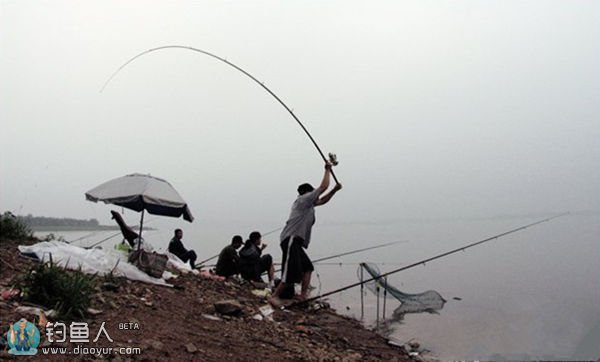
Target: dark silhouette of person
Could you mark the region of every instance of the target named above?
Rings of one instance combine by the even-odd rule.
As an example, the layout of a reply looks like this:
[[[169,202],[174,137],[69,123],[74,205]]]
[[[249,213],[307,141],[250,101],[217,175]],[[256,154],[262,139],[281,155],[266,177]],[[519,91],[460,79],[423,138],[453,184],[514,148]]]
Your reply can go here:
[[[181,229],[175,229],[174,236],[171,240],[168,247],[168,251],[176,256],[184,262],[189,262],[192,269],[194,269],[197,256],[194,250],[187,250],[184,246],[182,242],[183,233]]]
[[[232,239],[231,243],[224,248],[219,255],[218,260],[216,266],[216,274],[225,277],[230,277],[239,273],[239,261],[240,257],[237,251],[243,244],[243,238],[239,235],[235,235]]]
[[[249,235],[249,239],[245,242],[244,247],[239,251],[240,261],[240,275],[246,280],[257,282],[263,282],[261,275],[262,273],[267,272],[270,283],[273,282],[274,274],[274,267],[272,257],[268,254],[262,255],[262,252],[267,245],[263,243],[261,245],[262,237],[259,231],[254,231]]]

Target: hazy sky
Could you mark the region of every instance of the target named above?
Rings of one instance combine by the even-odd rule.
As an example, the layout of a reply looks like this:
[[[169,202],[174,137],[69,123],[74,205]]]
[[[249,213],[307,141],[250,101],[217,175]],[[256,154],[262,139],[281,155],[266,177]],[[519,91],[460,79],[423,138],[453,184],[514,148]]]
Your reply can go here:
[[[331,222],[378,222],[406,218],[470,217],[600,209],[600,2],[594,1],[283,1],[50,1],[0,0],[0,211],[59,217],[96,218],[108,223],[110,206],[89,203],[83,193],[109,179],[138,171],[168,179],[188,202],[197,219],[224,223],[245,220],[266,227],[284,222],[299,182],[320,182],[323,161],[293,119],[268,93],[239,72],[207,56],[184,50],[167,50],[148,54],[126,67],[101,94],[100,87],[121,64],[141,51],[165,45],[190,45],[217,54],[251,72],[293,108],[325,152],[337,152],[341,164],[335,170],[345,188],[320,215]]]

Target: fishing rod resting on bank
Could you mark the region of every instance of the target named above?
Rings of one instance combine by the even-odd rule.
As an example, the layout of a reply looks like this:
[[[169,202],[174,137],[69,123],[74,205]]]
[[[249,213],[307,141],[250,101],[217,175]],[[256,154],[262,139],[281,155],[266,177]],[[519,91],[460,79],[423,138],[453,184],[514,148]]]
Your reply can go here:
[[[101,94],[111,81],[121,70],[138,58],[146,54],[161,50],[172,49],[178,49],[189,50],[209,56],[226,64],[241,72],[259,85],[264,89],[280,103],[294,119],[302,129],[317,150],[324,162],[330,162],[335,166],[337,163],[336,155],[329,153],[329,161],[325,156],[321,149],[307,129],[289,107],[272,91],[260,81],[245,70],[223,58],[204,50],[188,46],[176,45],[168,45],[146,50],[136,55],[122,65],[110,76],[101,89],[100,92]],[[337,184],[338,180],[332,169],[331,174]]]
[[[415,267],[419,265],[424,265],[428,262],[447,256],[490,241],[498,239],[505,236],[528,228],[569,214],[569,211],[555,216],[538,221],[510,230],[487,238],[449,251],[417,262],[391,271],[384,273],[372,278],[355,283],[349,285],[305,300],[292,303],[284,308],[289,308],[305,304],[352,288],[363,285],[363,284],[381,279],[393,274]]]

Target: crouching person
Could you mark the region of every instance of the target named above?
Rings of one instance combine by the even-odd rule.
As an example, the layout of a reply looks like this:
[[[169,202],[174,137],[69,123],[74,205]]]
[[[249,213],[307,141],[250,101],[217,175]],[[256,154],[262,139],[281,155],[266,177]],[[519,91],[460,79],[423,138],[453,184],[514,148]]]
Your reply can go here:
[[[240,251],[240,271],[242,278],[249,281],[256,282],[263,282],[261,275],[266,272],[268,273],[269,283],[272,287],[273,284],[274,272],[273,258],[268,254],[262,255],[262,252],[267,245],[262,243],[262,236],[258,231],[254,231],[250,235],[244,246]]]
[[[240,259],[237,250],[243,245],[243,240],[241,236],[235,235],[232,239],[231,244],[227,246],[223,249],[219,255],[216,267],[216,274],[227,278],[240,273],[239,269]]]

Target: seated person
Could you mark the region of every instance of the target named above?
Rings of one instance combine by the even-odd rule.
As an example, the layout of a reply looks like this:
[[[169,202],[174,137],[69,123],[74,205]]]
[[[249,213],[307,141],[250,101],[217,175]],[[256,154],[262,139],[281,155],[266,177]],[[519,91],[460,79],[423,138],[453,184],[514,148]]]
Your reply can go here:
[[[242,278],[250,281],[259,282],[263,282],[261,274],[267,271],[270,284],[273,284],[274,272],[274,267],[271,255],[267,254],[261,256],[263,249],[268,245],[264,244],[261,245],[261,235],[258,231],[254,231],[250,235],[244,246],[239,252],[240,260],[240,271]]]
[[[218,260],[216,266],[216,274],[220,276],[226,277],[230,277],[239,273],[239,256],[237,250],[243,245],[243,240],[241,236],[235,235],[232,239],[231,244],[227,246],[223,249],[219,255]]]
[[[196,253],[192,250],[187,250],[184,246],[181,240],[183,235],[182,229],[175,229],[174,236],[171,240],[168,247],[168,251],[176,256],[184,262],[189,262],[192,269],[195,269],[195,264],[197,257]]]

